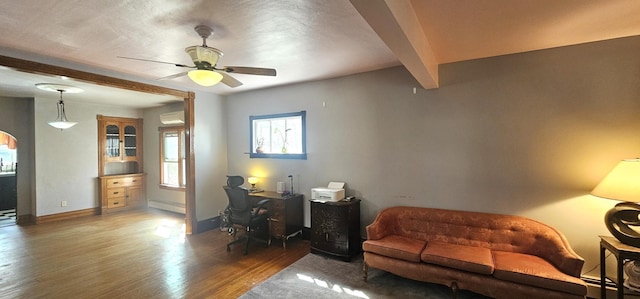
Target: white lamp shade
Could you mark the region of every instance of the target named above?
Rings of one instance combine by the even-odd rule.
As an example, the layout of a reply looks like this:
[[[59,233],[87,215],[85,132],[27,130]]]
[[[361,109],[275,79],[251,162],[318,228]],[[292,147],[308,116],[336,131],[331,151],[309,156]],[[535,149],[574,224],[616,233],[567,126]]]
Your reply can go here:
[[[223,76],[219,73],[214,71],[206,70],[193,70],[188,72],[188,77],[196,83],[203,86],[212,86],[218,83],[222,80]]]
[[[640,202],[640,159],[630,159],[628,160],[623,160],[595,187],[591,193],[593,195],[604,198],[629,202]]]
[[[61,130],[70,128],[77,124],[77,122],[63,121],[52,121],[47,123],[50,125],[56,128],[61,129]]]
[[[252,184],[256,184],[258,181],[259,180],[255,177],[249,177],[248,180],[249,183]]]

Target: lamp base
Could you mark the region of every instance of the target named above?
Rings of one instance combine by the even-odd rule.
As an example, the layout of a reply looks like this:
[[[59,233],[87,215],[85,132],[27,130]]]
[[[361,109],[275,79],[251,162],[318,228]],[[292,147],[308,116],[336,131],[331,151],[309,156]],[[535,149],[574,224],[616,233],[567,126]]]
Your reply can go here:
[[[624,263],[624,272],[627,276],[623,284],[630,289],[636,291],[640,291],[640,261],[631,260]]]
[[[605,225],[614,237],[624,244],[636,247],[640,247],[640,233],[631,227],[636,227],[640,226],[640,205],[630,202],[623,202],[618,204],[617,204],[605,214]]]

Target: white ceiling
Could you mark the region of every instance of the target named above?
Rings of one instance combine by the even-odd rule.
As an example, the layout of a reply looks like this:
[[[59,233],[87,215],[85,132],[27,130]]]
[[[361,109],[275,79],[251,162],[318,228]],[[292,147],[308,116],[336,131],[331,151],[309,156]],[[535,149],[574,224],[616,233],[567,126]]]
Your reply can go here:
[[[424,88],[438,87],[437,65],[444,63],[509,54],[629,36],[640,35],[640,0],[485,0],[463,1],[437,0],[340,0],[318,1],[290,0],[265,1],[217,0],[184,1],[180,0],[60,0],[54,1],[23,0],[0,2],[0,55],[80,66],[98,70],[102,73],[183,90],[199,90],[223,94],[354,74],[404,64]],[[192,28],[200,24],[211,26],[215,31],[206,44],[224,51],[218,66],[228,65],[275,68],[279,74],[275,77],[234,74],[245,85],[232,89],[222,84],[205,88],[192,83],[187,77],[166,81],[154,81],[185,70],[171,65],[120,59],[117,55],[192,65],[184,50],[187,46],[200,45],[202,41]],[[12,70],[0,69],[0,96],[33,96],[37,92],[32,84],[59,79],[16,73]],[[110,89],[83,85],[92,101],[146,107],[169,100],[165,97],[136,95],[137,100],[120,103],[117,99],[131,99]]]

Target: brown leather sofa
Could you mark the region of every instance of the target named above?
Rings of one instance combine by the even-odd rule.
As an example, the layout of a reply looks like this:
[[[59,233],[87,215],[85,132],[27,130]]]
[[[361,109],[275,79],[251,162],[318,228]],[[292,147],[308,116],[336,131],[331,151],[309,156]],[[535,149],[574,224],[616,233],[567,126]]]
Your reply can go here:
[[[524,217],[474,212],[412,207],[391,207],[381,211],[372,224],[366,227],[367,239],[363,244],[364,258],[364,276],[367,280],[367,269],[372,267],[411,279],[451,286],[454,297],[457,289],[464,289],[497,299],[530,298],[553,299],[586,298],[587,286],[580,278],[584,260],[574,252],[561,232],[547,225]]]

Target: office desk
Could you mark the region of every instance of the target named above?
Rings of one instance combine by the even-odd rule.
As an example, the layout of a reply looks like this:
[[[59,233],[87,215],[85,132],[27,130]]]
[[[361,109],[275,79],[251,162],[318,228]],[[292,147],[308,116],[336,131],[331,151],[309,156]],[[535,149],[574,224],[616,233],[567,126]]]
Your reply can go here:
[[[270,235],[282,240],[283,248],[286,248],[286,241],[290,238],[298,234],[302,235],[303,221],[303,194],[296,194],[284,197],[280,194],[272,191],[265,191],[261,192],[253,193],[248,194],[258,200],[265,198],[271,199],[267,206],[270,214]]]

